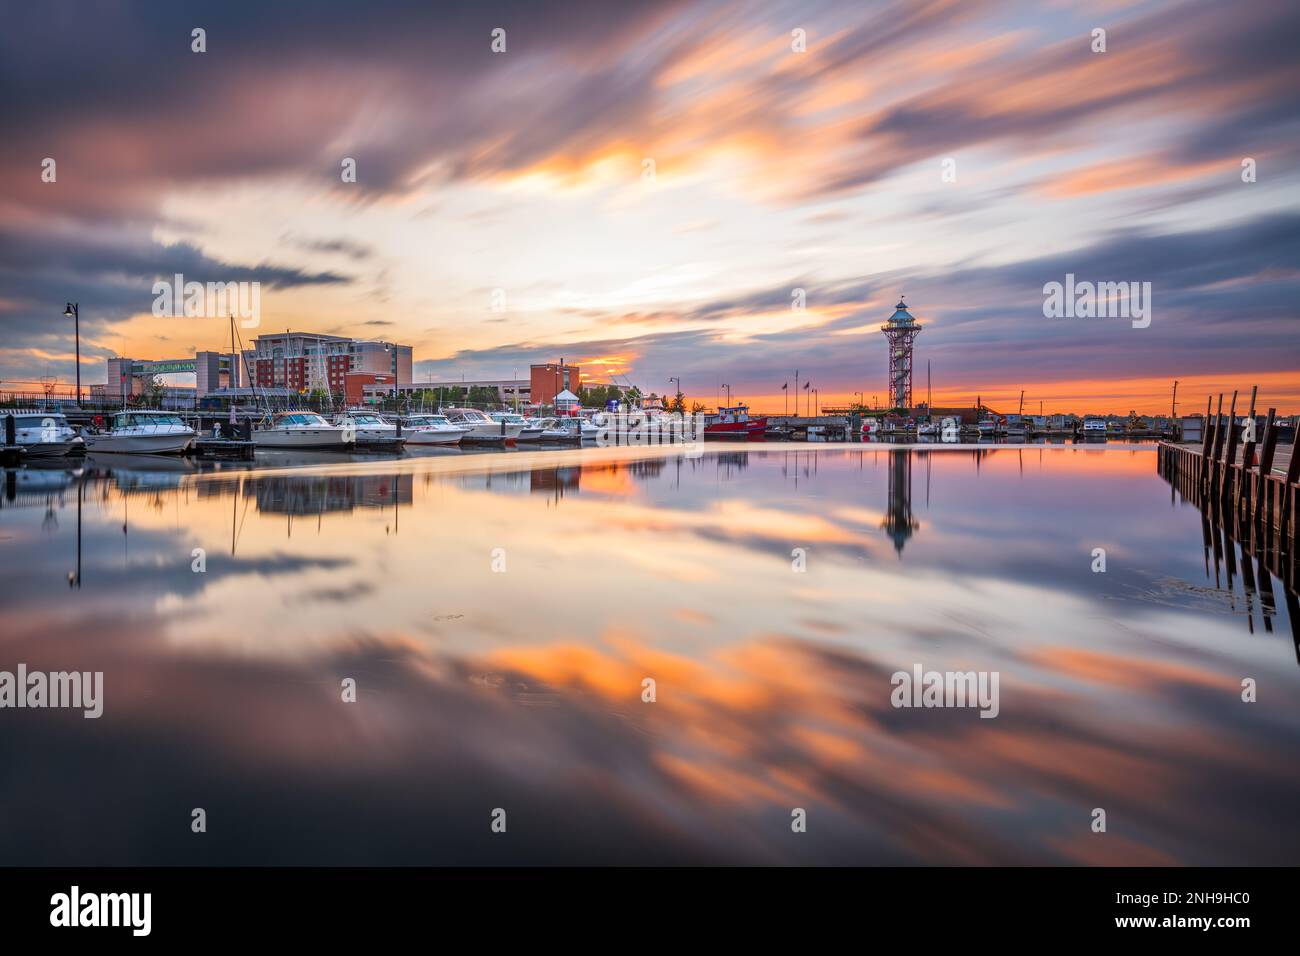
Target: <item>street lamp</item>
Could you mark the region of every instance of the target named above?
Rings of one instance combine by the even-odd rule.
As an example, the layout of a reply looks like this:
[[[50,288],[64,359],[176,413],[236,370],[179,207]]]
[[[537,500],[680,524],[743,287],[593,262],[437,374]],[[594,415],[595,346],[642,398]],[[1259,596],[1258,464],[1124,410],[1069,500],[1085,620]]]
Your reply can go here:
[[[79,342],[79,303],[68,302],[65,309],[64,316],[74,318],[74,331],[76,346],[76,382],[77,404],[80,408],[81,399],[80,361]]]
[[[730,407],[731,403],[731,385],[723,383],[720,387],[726,390],[727,394],[727,406]]]

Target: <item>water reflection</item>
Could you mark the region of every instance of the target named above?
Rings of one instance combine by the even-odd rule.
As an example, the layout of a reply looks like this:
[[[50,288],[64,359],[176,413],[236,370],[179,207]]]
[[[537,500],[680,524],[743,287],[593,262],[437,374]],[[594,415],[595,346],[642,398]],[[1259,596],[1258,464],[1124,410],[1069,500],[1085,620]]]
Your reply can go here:
[[[0,747],[10,775],[0,812],[25,826],[0,829],[0,853],[19,863],[799,862],[804,863],[1279,863],[1294,860],[1300,706],[1295,595],[1269,567],[1184,502],[1169,499],[1147,449],[989,449],[970,451],[772,446],[683,458],[589,451],[438,458],[310,467],[165,469],[154,462],[115,462],[6,471],[0,549],[7,584],[0,666],[105,671],[105,716],[95,723],[48,711],[5,711]],[[992,721],[962,710],[893,710],[889,674],[917,662],[928,668],[1001,672],[1002,714]],[[193,805],[220,823],[200,845],[187,832]],[[493,839],[485,822],[493,806],[509,810],[510,840]],[[1087,828],[1093,806],[1107,807],[1112,831],[1101,838]],[[1259,703],[1242,704],[1239,683],[1249,675],[1261,686]],[[790,833],[791,807],[809,810],[808,833]],[[344,676],[358,680],[357,704],[339,701]],[[1107,573],[1091,573],[1092,548],[1107,548]],[[641,701],[645,677],[656,679],[656,702]],[[806,569],[792,569],[794,548],[807,552]],[[206,570],[193,571],[194,549],[206,552]]]

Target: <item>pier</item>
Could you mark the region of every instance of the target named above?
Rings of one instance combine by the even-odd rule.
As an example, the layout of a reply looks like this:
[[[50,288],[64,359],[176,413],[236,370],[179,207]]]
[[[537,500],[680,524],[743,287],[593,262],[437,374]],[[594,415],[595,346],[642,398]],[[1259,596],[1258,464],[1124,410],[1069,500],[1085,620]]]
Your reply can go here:
[[[850,437],[851,428],[849,420],[844,415],[795,416],[782,415],[780,416],[768,416],[768,431],[772,437],[787,437],[792,440],[801,441],[847,441]]]
[[[1225,532],[1293,588],[1297,586],[1296,557],[1300,550],[1300,460],[1293,445],[1280,445],[1275,409],[1269,408],[1262,433],[1237,421],[1235,393],[1227,415],[1223,415],[1223,395],[1219,396],[1218,411],[1211,416],[1208,406],[1201,442],[1159,442],[1156,468],[1178,494],[1201,509],[1213,529]],[[1254,397],[1250,414],[1253,421]]]

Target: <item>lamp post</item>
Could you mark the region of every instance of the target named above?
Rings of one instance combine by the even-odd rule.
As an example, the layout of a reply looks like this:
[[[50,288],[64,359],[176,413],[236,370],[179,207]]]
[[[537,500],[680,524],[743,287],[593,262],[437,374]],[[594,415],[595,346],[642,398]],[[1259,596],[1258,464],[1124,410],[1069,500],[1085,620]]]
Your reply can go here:
[[[65,309],[64,316],[74,318],[74,333],[76,346],[76,386],[77,404],[80,408],[81,399],[80,361],[79,340],[79,303],[68,302]]]
[[[730,407],[731,403],[731,386],[728,384],[722,383],[721,388],[725,389],[727,393],[727,406]]]
[[[675,397],[680,397],[682,393],[681,392],[681,381],[680,377],[670,377],[669,380],[670,383],[675,383],[677,391]]]

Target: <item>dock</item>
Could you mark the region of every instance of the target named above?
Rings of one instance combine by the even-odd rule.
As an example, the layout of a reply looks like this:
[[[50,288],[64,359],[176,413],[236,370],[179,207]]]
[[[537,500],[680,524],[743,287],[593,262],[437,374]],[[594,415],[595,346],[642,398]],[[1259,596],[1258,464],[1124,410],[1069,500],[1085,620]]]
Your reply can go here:
[[[768,431],[774,433],[772,437],[782,436],[797,441],[847,441],[851,436],[850,423],[846,417],[838,415],[802,416],[768,416]]]
[[[1211,416],[1208,408],[1201,442],[1160,442],[1157,447],[1157,470],[1183,499],[1199,507],[1207,519],[1263,562],[1292,587],[1296,587],[1296,558],[1300,556],[1300,456],[1296,456],[1294,444],[1280,445],[1275,409],[1269,408],[1263,429],[1250,429],[1237,421],[1235,393],[1227,415],[1223,415],[1223,395],[1219,396],[1218,411]]]
[[[255,443],[250,440],[204,437],[206,438],[196,438],[190,450],[194,457],[211,460],[217,459],[226,460],[254,460]]]

